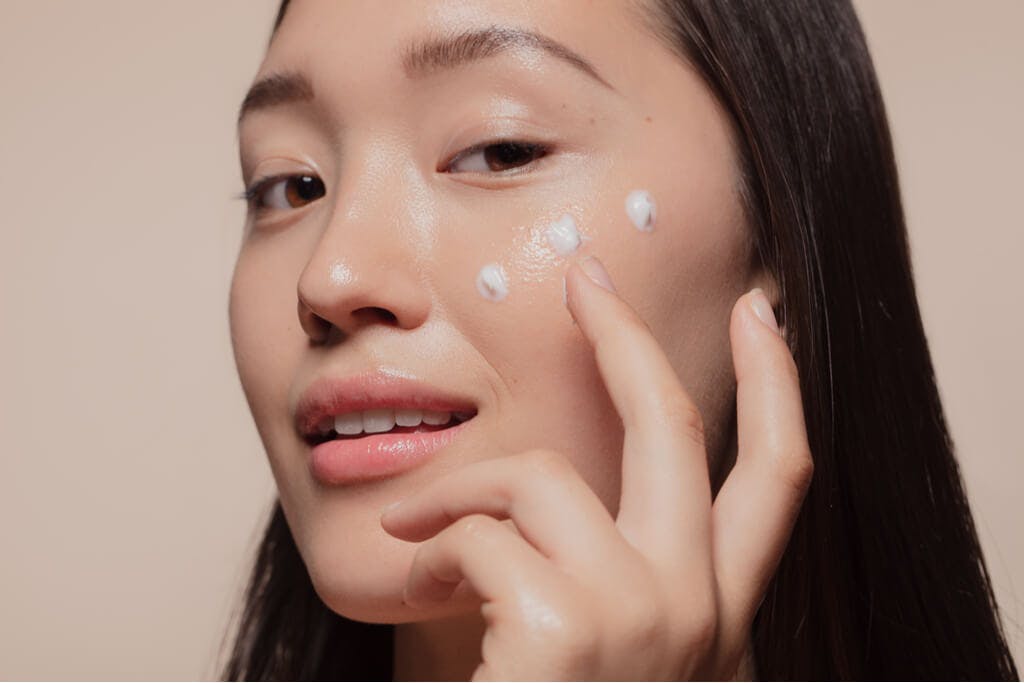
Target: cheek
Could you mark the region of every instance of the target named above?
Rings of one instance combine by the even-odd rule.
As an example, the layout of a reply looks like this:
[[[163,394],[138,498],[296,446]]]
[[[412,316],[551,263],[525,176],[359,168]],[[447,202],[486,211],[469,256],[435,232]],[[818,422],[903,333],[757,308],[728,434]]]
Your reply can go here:
[[[302,341],[304,337],[297,318],[295,292],[296,276],[288,259],[283,257],[279,245],[268,242],[247,244],[241,250],[233,273],[229,298],[229,319],[233,353],[242,388],[261,439],[270,458],[270,463],[279,482],[284,483],[274,454],[282,452],[281,444],[275,444],[274,439],[287,439],[292,433],[288,418],[287,393],[303,350]]]
[[[444,281],[436,283],[439,291],[452,292],[446,317],[487,365],[496,398],[489,457],[515,454],[534,448],[552,448],[567,455],[612,513],[617,510],[623,434],[621,421],[605,389],[592,350],[564,303],[564,274],[571,263],[592,254],[608,264],[612,277],[634,290],[644,259],[657,252],[651,242],[661,219],[653,193],[630,196],[635,187],[624,184],[613,192],[582,186],[556,196],[535,196],[515,204],[514,214],[501,214],[508,227],[490,226],[489,237],[438,243],[438,259],[448,267],[434,269]]]
[[[446,264],[458,265],[445,271],[442,291],[458,292],[448,313],[453,325],[469,338],[491,369],[497,404],[492,456],[512,454],[537,447],[553,448],[566,454],[613,514],[617,508],[621,465],[622,425],[603,384],[591,349],[564,304],[563,275],[571,263],[592,254],[603,260],[620,294],[647,320],[685,385],[706,413],[710,432],[728,416],[731,362],[728,350],[728,323],[730,308],[741,287],[747,254],[743,227],[726,168],[716,177],[706,169],[699,178],[668,174],[662,179],[650,180],[650,170],[636,178],[604,178],[602,192],[584,186],[576,192],[519,203],[513,215],[504,214],[508,232],[493,231],[477,243],[440,244]]]
[[[709,457],[715,459],[725,447],[734,404],[735,382],[730,348],[729,321],[735,301],[750,287],[755,268],[755,254],[740,202],[734,187],[735,172],[721,149],[730,149],[728,139],[720,136],[701,144],[695,141],[687,155],[671,149],[649,149],[650,161],[666,171],[647,186],[657,199],[658,211],[655,229],[644,239],[625,240],[616,251],[626,256],[614,265],[629,276],[620,277],[619,291],[646,321],[672,364],[682,384],[701,410],[707,431]]]

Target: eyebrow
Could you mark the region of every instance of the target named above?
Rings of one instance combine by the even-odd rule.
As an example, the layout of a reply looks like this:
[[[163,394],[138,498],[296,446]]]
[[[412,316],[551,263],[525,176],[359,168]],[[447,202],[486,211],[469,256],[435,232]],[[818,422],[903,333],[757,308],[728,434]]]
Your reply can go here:
[[[291,71],[272,74],[255,82],[248,91],[240,107],[237,122],[239,126],[246,115],[256,111],[294,102],[310,101],[314,99],[315,93],[311,82],[306,75],[300,72]]]
[[[445,36],[428,38],[411,44],[402,53],[402,68],[407,77],[413,79],[425,77],[441,70],[448,70],[512,50],[534,49],[539,50],[568,64],[613,92],[619,93],[597,70],[589,61],[563,44],[543,34],[527,29],[495,26],[465,31]],[[301,72],[289,71],[266,76],[252,85],[242,102],[237,121],[239,126],[245,116],[255,111],[294,102],[312,101],[315,97],[315,91],[309,78]]]
[[[427,75],[441,69],[449,69],[511,50],[533,49],[542,51],[572,66],[612,91],[616,89],[604,79],[589,61],[565,45],[545,35],[528,29],[496,26],[461,32],[446,36],[432,38],[412,44],[404,52],[402,62],[403,69],[410,78]]]

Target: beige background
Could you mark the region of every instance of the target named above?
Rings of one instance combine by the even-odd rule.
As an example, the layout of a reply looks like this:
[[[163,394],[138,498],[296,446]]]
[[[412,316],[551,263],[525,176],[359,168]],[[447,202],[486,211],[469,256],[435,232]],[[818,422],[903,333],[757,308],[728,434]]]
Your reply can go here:
[[[210,678],[229,611],[239,591],[273,491],[273,483],[234,371],[227,328],[227,288],[243,219],[243,203],[227,199],[240,190],[233,117],[260,60],[277,0],[65,0],[0,0],[0,266],[3,334],[0,338],[0,437],[5,449],[0,472],[0,678]],[[1019,260],[1024,244],[1020,206],[1024,136],[1023,42],[1024,2],[907,2],[857,1],[878,67],[897,144],[921,304],[942,391],[987,558],[1019,665],[1024,664],[1024,541],[1019,483],[1024,476],[1021,424],[1024,334]]]

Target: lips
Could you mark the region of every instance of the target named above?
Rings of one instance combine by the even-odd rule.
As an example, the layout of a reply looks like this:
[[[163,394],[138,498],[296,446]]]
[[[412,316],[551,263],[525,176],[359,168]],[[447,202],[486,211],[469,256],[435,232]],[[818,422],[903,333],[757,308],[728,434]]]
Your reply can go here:
[[[468,414],[467,418],[477,414],[477,404],[470,398],[455,392],[405,378],[376,372],[369,372],[344,378],[322,378],[315,381],[306,389],[297,402],[295,412],[295,425],[300,435],[307,440],[320,436],[319,426],[325,419],[351,413],[382,409],[401,409]]]
[[[376,372],[370,372],[343,378],[322,378],[315,381],[303,392],[295,407],[295,427],[304,441],[312,447],[311,466],[314,476],[326,483],[341,483],[396,473],[414,465],[447,444],[478,411],[475,401],[459,393],[402,377]],[[339,433],[332,425],[345,427],[354,415],[382,416],[383,424],[378,421],[365,431],[348,434]],[[414,426],[396,424],[398,415],[413,417],[418,411],[421,415],[421,423]],[[442,424],[430,424],[426,421],[439,422],[441,417],[445,418]],[[388,424],[388,416],[393,416],[394,426]]]

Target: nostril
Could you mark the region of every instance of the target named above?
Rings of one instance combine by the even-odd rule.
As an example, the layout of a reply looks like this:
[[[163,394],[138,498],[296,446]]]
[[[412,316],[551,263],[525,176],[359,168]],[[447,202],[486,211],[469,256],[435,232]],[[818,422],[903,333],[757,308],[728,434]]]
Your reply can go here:
[[[369,315],[374,316],[387,323],[392,324],[398,321],[395,314],[389,310],[381,307],[373,306],[369,306],[354,312],[354,315],[365,311]]]
[[[316,314],[300,297],[298,301],[298,317],[300,321],[300,326],[314,344],[323,342],[329,333],[333,324]]]
[[[310,339],[312,343],[317,345],[333,343],[348,335],[348,323],[335,324],[331,319],[318,314],[300,300],[298,307],[298,311],[301,327]],[[397,316],[390,310],[376,306],[366,306],[353,310],[350,315],[353,325],[380,323],[393,325],[397,323]]]

